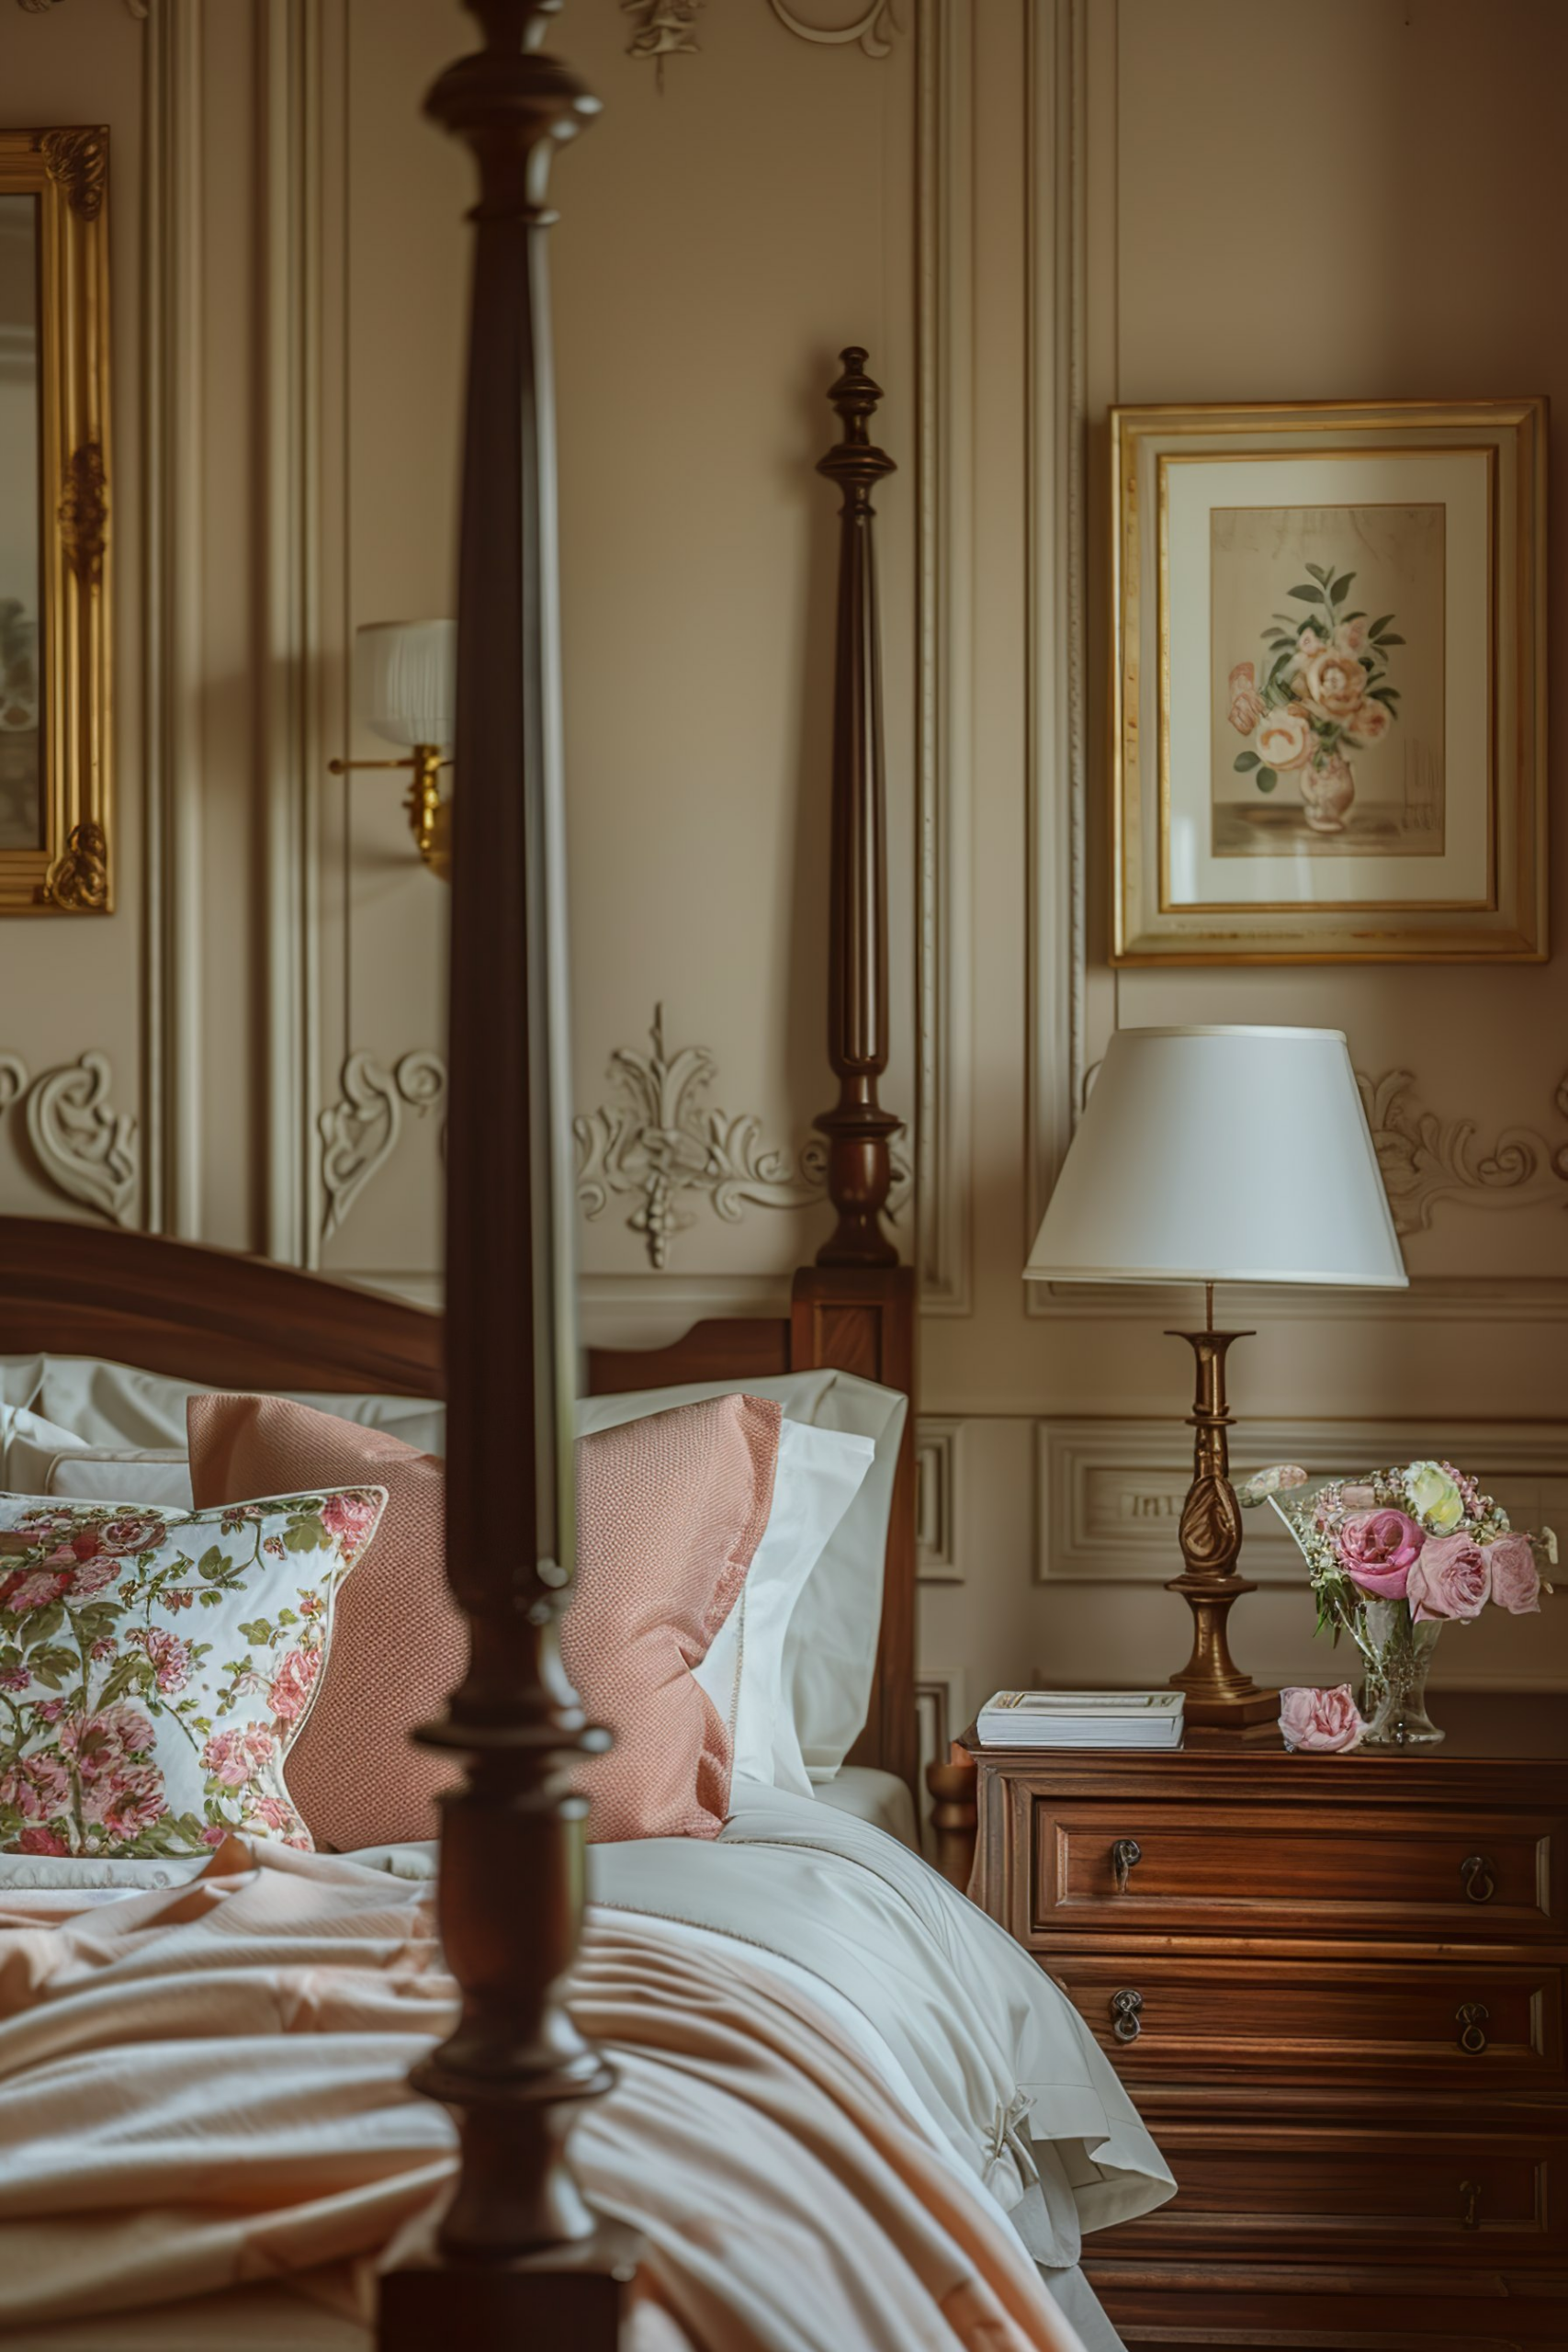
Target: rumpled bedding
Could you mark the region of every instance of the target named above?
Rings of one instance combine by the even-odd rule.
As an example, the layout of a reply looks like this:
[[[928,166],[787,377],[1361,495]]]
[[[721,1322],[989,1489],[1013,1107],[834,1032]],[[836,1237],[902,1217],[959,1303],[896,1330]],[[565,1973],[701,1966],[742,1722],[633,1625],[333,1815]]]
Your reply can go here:
[[[611,2049],[620,2079],[573,2135],[573,2160],[593,2200],[644,2232],[634,2352],[1081,2352],[1081,2342],[1031,2259],[1076,2260],[1077,2228],[1159,2203],[1172,2185],[1107,2064],[1066,2004],[1009,1940],[885,1834],[796,1798],[756,1791],[716,1844],[668,1841],[592,1849],[594,1901],[570,1998],[581,2025]],[[230,1843],[195,1881],[131,1892],[0,1885],[0,2330],[7,2343],[55,2352],[127,2352],[190,2346],[364,2352],[382,2249],[431,2228],[453,2167],[450,2120],[405,2086],[408,2067],[451,2023],[454,1995],[433,1937],[429,1849],[344,1859]]]

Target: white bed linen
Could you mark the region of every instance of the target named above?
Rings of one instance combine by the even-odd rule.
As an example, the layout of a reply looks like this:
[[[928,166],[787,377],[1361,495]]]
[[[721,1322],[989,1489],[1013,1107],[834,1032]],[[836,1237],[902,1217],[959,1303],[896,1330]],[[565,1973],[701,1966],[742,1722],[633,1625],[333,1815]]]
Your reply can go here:
[[[670,1939],[735,1939],[784,1981],[804,1982],[867,2053],[922,2133],[985,2203],[1007,2213],[1090,2352],[1113,2352],[1118,2341],[1076,2269],[1081,2233],[1151,2210],[1173,2193],[1174,2183],[1109,2064],[1068,2002],[1006,1935],[889,1835],[827,1804],[747,1787],[719,1841],[649,1841],[590,1849],[590,1894],[596,1913],[626,1912],[670,1922]],[[0,1891],[62,1883],[83,1866],[0,1857]],[[434,1874],[434,1847],[373,1849],[352,1859],[411,1880]],[[39,2347],[141,2346],[153,2339],[115,2324],[85,2336],[73,2325],[37,2332]],[[189,1873],[181,1865],[121,1863],[102,1899],[113,1903],[130,1886],[164,1886]],[[313,2319],[297,2301],[288,2302],[288,2342],[317,2352]],[[171,2346],[203,2342],[186,2312],[164,2338]],[[355,2342],[323,2313],[321,2348]]]
[[[913,1798],[907,1783],[895,1774],[867,1766],[844,1765],[832,1780],[818,1783],[812,1792],[815,1802],[879,1827],[913,1850],[920,1850]]]

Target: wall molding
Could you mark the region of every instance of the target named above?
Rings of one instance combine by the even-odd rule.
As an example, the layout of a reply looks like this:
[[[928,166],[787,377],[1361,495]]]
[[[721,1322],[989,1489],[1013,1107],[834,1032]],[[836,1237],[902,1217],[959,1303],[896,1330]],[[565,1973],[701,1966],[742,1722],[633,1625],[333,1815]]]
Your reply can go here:
[[[203,0],[162,0],[148,24],[145,56],[143,368],[143,748],[145,795],[143,1122],[146,1138],[144,1218],[150,1228],[183,1238],[199,1238],[202,1227],[202,765],[200,731],[204,560],[202,298],[203,147]]]
[[[974,482],[974,24],[970,0],[920,0],[917,26],[917,946],[918,1056],[915,1135],[918,1228],[915,1246],[922,1313],[958,1316],[972,1314],[973,999],[972,864]]]
[[[1048,1585],[1162,1584],[1180,1570],[1176,1529],[1191,1472],[1191,1441],[1176,1419],[1043,1419],[1037,1424],[1035,1581]],[[1568,1512],[1568,1422],[1521,1424],[1371,1419],[1304,1421],[1277,1419],[1248,1420],[1235,1473],[1280,1461],[1299,1462],[1314,1476],[1380,1467],[1438,1452],[1472,1471],[1508,1508],[1517,1523],[1540,1527]],[[1244,1512],[1243,1575],[1260,1585],[1306,1586],[1304,1565],[1277,1516],[1265,1506]]]
[[[321,801],[326,758],[321,682],[323,601],[322,432],[327,411],[322,306],[327,173],[343,169],[342,139],[326,135],[327,49],[344,43],[343,9],[313,0],[273,0],[260,17],[262,336],[264,481],[259,776],[263,815],[266,960],[265,1067],[265,1249],[272,1260],[314,1267],[321,1241],[341,1223],[347,1203],[322,1202],[316,1144],[321,1102]]]
[[[624,52],[630,58],[653,62],[657,86],[662,92],[665,62],[670,56],[700,54],[699,45],[692,36],[706,0],[621,0],[621,7],[634,17],[633,32]]]
[[[774,17],[785,29],[805,41],[822,46],[838,47],[858,45],[866,56],[877,61],[892,55],[895,37],[902,30],[893,14],[892,0],[869,0],[858,15],[846,23],[820,25],[801,17],[783,0],[768,0]]]
[[[136,1225],[141,1173],[136,1115],[113,1109],[113,1073],[109,1057],[99,1049],[87,1049],[74,1062],[50,1068],[30,1080],[24,1060],[13,1053],[0,1053],[0,1114],[21,1102],[28,1142],[38,1170],[61,1196],[125,1228]]]
[[[426,1117],[444,1103],[446,1087],[446,1064],[437,1053],[422,1049],[406,1052],[389,1069],[367,1049],[350,1053],[341,1072],[339,1100],[318,1114],[322,1242],[338,1233],[365,1189],[392,1159],[403,1131],[404,1107]]]
[[[801,1148],[796,1170],[784,1152],[762,1143],[762,1119],[753,1113],[732,1116],[701,1100],[717,1075],[717,1058],[705,1046],[666,1049],[662,1003],[655,1005],[649,1052],[624,1046],[613,1050],[607,1075],[619,1099],[574,1116],[577,1200],[588,1222],[597,1219],[615,1198],[635,1202],[626,1226],[642,1238],[651,1267],[663,1272],[675,1237],[697,1222],[682,1204],[686,1197],[704,1199],[725,1222],[739,1223],[747,1205],[784,1210],[809,1207],[825,1197],[826,1145],[815,1136]]]
[[[956,1556],[956,1531],[958,1524],[958,1442],[962,1423],[956,1419],[937,1419],[922,1417],[916,1422],[915,1449],[917,1485],[917,1580],[921,1583],[948,1585],[964,1583],[964,1572]]]
[[[1527,1208],[1544,1204],[1568,1208],[1568,1144],[1556,1148],[1534,1129],[1517,1125],[1501,1130],[1490,1147],[1479,1144],[1477,1122],[1465,1117],[1445,1119],[1419,1103],[1414,1073],[1395,1069],[1375,1079],[1357,1073],[1357,1083],[1369,1123],[1396,1230],[1403,1236],[1429,1230],[1439,1202],[1458,1202],[1469,1206]],[[1560,1113],[1568,1117],[1568,1075],[1564,1073],[1552,1098]]]
[[[1021,1240],[1026,1256],[1075,1129],[1085,1078],[1087,963],[1086,416],[1086,81],[1084,0],[1039,0],[1027,13],[1027,295],[1026,378],[1029,618],[1027,648],[1027,800],[1029,808],[1025,1229]],[[1042,1312],[1032,1285],[1024,1311]]]

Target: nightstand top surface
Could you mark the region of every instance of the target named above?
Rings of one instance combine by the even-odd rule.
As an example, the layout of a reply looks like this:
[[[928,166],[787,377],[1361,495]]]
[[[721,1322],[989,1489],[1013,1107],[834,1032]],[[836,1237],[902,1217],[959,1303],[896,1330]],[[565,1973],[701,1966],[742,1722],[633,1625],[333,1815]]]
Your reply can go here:
[[[1272,1778],[1287,1762],[1293,1770],[1318,1765],[1334,1767],[1337,1772],[1371,1773],[1401,1764],[1431,1767],[1536,1759],[1568,1764],[1568,1692],[1506,1692],[1429,1690],[1427,1712],[1447,1736],[1438,1746],[1418,1749],[1363,1748],[1348,1756],[1289,1757],[1277,1732],[1241,1744],[1191,1728],[1182,1747],[1175,1750],[1008,1747],[980,1745],[974,1723],[962,1734],[962,1744],[978,1759],[1004,1759],[1012,1767],[1037,1763],[1044,1770],[1060,1758],[1079,1769],[1091,1758],[1112,1772],[1130,1767],[1145,1770],[1169,1760],[1197,1757],[1225,1762],[1240,1771],[1264,1770]]]

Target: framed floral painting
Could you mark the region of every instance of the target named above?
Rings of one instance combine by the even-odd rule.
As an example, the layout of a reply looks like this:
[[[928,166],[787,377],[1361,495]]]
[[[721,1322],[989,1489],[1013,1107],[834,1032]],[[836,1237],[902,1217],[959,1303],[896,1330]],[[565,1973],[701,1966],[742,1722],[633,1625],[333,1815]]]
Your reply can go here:
[[[1547,955],[1545,709],[1546,401],[1122,408],[1113,412],[1113,960],[1122,965],[1338,960],[1536,961]]]

